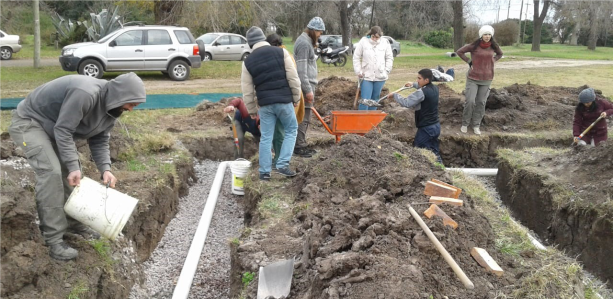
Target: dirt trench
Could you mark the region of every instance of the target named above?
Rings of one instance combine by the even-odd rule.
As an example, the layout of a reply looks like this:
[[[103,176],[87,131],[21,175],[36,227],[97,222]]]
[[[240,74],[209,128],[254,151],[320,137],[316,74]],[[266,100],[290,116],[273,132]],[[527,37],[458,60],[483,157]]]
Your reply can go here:
[[[514,275],[494,280],[475,265],[471,257],[461,255],[470,246],[478,245],[487,249],[502,264],[514,269],[517,265],[494,250],[488,221],[470,206],[471,197],[466,197],[467,206],[463,209],[449,208],[449,215],[467,222],[455,232],[429,219],[429,225],[453,255],[459,254],[459,263],[477,279],[475,283],[485,287],[473,292],[463,290],[438,254],[432,251],[428,241],[407,213],[406,203],[423,200],[420,190],[425,180],[435,177],[449,182],[449,178],[409,145],[415,133],[412,111],[385,100],[383,110],[389,114],[381,125],[382,133],[367,137],[345,136],[340,144],[333,144],[333,137],[325,132],[321,124],[313,120],[312,136],[325,141],[316,143],[321,153],[311,160],[293,159],[301,173],[294,186],[277,186],[290,189],[302,207],[292,212],[291,225],[278,228],[276,232],[257,232],[244,238],[245,243],[235,248],[233,293],[240,292],[240,273],[257,270],[257,265],[273,257],[299,256],[301,262],[297,275],[295,294],[303,298],[374,298],[419,298],[427,294],[459,293],[462,298],[487,297],[501,289],[509,288],[514,282]],[[40,237],[33,198],[33,174],[6,134],[2,135],[1,158],[16,165],[2,165],[2,275],[1,296],[8,298],[66,298],[70,292],[85,288],[81,296],[93,298],[122,298],[129,294],[130,286],[140,279],[140,263],[147,258],[163,234],[166,225],[176,212],[178,197],[188,192],[189,181],[194,179],[192,162],[175,163],[176,176],[128,171],[126,163],[118,158],[135,143],[116,131],[112,135],[111,153],[121,182],[117,189],[144,200],[126,227],[123,241],[111,244],[110,254],[115,261],[109,266],[91,246],[78,237],[67,238],[82,254],[75,262],[61,263],[50,259]],[[569,129],[567,120],[572,114],[576,96],[583,87],[576,88],[515,85],[491,92],[482,129],[485,133],[481,136],[458,134],[464,98],[444,85],[439,85],[441,92],[441,151],[446,166],[492,167],[496,162],[493,153],[499,147],[556,146],[564,143],[566,137],[554,134],[530,135],[535,130],[553,132]],[[233,147],[227,117],[221,111],[229,98],[219,103],[209,103],[187,115],[164,115],[150,129],[175,134],[186,149],[197,159],[233,160]],[[332,77],[322,81],[317,91],[317,109],[325,116],[331,110],[350,109],[355,95],[355,81]],[[251,189],[245,219],[253,226],[267,222],[256,209],[262,195]],[[89,158],[86,143],[79,144],[86,176],[95,177],[97,172]],[[253,156],[257,151],[255,145],[247,139],[246,156]],[[417,212],[422,212],[426,206],[416,205]],[[410,282],[412,287],[400,288]]]
[[[555,245],[572,256],[576,256],[588,269],[611,287],[613,279],[613,259],[609,250],[613,245],[613,222],[610,217],[613,213],[610,203],[613,192],[613,180],[611,176],[613,145],[609,144],[596,148],[575,148],[564,154],[538,152],[527,149],[518,152],[520,156],[530,155],[521,159],[522,166],[518,166],[516,158],[504,156],[499,165],[499,173],[495,182],[503,201],[525,225],[539,235],[547,244]]]

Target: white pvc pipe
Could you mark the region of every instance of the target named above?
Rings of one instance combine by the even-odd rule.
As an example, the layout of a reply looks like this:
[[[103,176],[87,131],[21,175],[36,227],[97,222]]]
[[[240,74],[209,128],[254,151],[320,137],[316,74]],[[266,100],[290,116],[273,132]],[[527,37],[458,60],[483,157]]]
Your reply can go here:
[[[188,298],[189,293],[197,267],[206,239],[219,194],[224,177],[228,162],[225,161],[220,163],[206,202],[200,221],[189,249],[188,254],[185,260],[184,265],[174,291],[172,299],[184,299]]]
[[[497,174],[498,169],[496,168],[446,168],[447,170],[452,171],[460,171],[465,173],[466,174],[470,174],[480,176],[496,176]]]

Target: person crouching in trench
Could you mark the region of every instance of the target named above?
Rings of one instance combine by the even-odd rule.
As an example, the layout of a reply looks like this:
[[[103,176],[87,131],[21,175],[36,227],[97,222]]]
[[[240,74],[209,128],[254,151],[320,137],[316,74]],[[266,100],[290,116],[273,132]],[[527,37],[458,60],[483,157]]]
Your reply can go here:
[[[23,149],[29,163],[36,173],[35,197],[42,235],[52,258],[60,260],[70,260],[78,257],[78,252],[64,241],[63,237],[66,232],[80,235],[86,238],[99,238],[100,234],[65,214],[64,205],[75,186],[79,186],[82,176],[81,165],[74,139],[87,139],[91,155],[101,175],[103,182],[114,188],[117,180],[111,171],[111,163],[109,145],[110,133],[118,117],[125,111],[132,111],[134,107],[146,101],[145,87],[141,79],[133,73],[127,73],[108,81],[81,75],[69,75],[56,79],[36,88],[17,107],[13,114],[9,132],[13,141]]]
[[[613,113],[613,104],[605,99],[597,99],[593,88],[588,88],[580,92],[579,97],[580,102],[577,106],[575,110],[573,125],[573,134],[575,143],[581,145],[591,144],[593,146],[603,143],[607,140],[607,123],[605,118]],[[600,117],[602,117],[580,141],[579,135]]]

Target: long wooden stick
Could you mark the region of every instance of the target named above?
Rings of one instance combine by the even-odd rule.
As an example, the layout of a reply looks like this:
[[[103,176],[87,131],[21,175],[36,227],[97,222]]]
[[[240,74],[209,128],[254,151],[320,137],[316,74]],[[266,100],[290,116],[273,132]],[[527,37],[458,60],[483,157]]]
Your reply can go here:
[[[465,289],[474,289],[474,285],[455,261],[450,255],[447,251],[430,230],[416,211],[409,205],[409,211],[415,219],[439,252],[445,260],[451,267],[454,272],[464,285]]]
[[[362,79],[358,79],[358,85],[357,89],[356,94],[353,105],[353,110],[355,110],[357,109],[357,105],[359,94],[360,96],[361,83]]]

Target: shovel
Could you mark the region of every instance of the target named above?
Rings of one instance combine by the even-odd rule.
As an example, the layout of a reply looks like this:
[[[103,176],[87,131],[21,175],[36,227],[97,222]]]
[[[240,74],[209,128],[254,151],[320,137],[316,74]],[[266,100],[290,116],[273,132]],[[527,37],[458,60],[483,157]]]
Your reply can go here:
[[[277,299],[282,298],[287,298],[289,295],[293,276],[294,262],[294,258],[291,259],[279,261],[264,267],[259,267],[257,299],[266,299],[273,298]]]
[[[236,127],[232,117],[231,118],[230,114],[227,114],[227,115],[230,120],[232,125],[232,129],[234,138],[234,142],[237,149],[237,153],[239,153],[240,152],[239,143]]]
[[[394,93],[396,93],[407,89],[414,88],[412,87],[403,87],[401,88],[396,90],[381,98],[377,101],[372,100],[368,99],[364,99],[360,100],[360,104],[362,104],[371,107],[380,107],[382,106],[379,102],[385,99],[389,94]]]
[[[598,117],[593,123],[580,134],[580,136],[578,136],[578,141],[580,141],[584,136],[586,134],[592,129],[592,127],[602,119],[603,119],[603,116]],[[577,143],[574,139],[573,142],[572,141],[571,146]]]
[[[356,94],[353,105],[353,110],[356,110],[357,108],[358,99],[360,94],[360,86],[363,79],[362,78],[358,78],[358,84]]]

